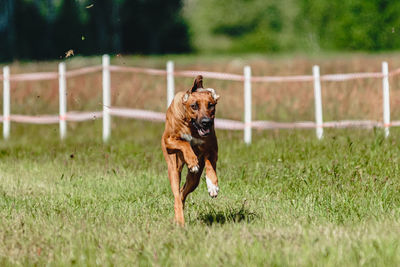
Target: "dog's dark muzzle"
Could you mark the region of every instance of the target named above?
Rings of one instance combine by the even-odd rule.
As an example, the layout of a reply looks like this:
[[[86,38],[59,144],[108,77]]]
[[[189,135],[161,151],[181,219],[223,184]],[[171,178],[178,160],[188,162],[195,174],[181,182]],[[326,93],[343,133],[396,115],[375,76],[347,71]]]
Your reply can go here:
[[[213,123],[213,120],[212,119],[207,117],[203,117],[200,122],[201,125],[203,129],[210,129]]]
[[[200,121],[193,120],[193,122],[192,122],[196,129],[198,133],[201,137],[206,136],[211,133],[210,132],[213,125],[214,120],[208,117],[204,117],[199,120]]]

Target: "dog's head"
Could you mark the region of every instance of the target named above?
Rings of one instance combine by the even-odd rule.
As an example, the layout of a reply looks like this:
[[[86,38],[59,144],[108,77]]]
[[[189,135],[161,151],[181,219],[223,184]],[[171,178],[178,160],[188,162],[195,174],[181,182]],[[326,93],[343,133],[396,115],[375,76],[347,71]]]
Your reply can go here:
[[[219,97],[216,93],[214,89],[210,88],[203,88],[203,82],[202,84],[203,77],[199,74],[194,81],[193,87],[187,91],[183,97],[182,102],[185,107],[187,120],[190,121],[190,126],[194,132],[196,132],[201,137],[207,136],[211,131],[214,125],[214,122],[216,107]]]

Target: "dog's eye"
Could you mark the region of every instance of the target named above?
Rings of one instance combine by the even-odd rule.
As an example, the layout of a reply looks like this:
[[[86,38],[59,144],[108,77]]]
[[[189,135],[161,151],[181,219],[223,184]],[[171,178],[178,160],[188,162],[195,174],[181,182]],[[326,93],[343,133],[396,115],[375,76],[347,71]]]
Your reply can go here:
[[[191,104],[190,106],[193,110],[197,110],[198,108],[198,107],[197,103],[193,103],[195,104]]]
[[[208,109],[213,109],[215,106],[216,105],[210,102],[208,104]]]

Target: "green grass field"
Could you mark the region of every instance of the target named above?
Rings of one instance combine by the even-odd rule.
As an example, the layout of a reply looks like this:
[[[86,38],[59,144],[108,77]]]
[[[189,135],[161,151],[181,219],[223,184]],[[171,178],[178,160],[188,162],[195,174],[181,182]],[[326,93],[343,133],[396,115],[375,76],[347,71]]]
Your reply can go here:
[[[113,119],[112,141],[107,145],[101,143],[101,120],[77,124],[69,124],[67,141],[61,143],[58,138],[58,126],[30,126],[13,124],[11,140],[0,143],[0,266],[24,265],[79,266],[107,265],[128,266],[285,266],[336,266],[340,265],[395,266],[400,265],[400,219],[399,130],[392,129],[391,137],[385,141],[381,130],[327,130],[322,141],[317,141],[313,130],[255,132],[253,145],[249,146],[242,144],[242,132],[217,131],[220,147],[219,171],[220,193],[217,199],[210,199],[204,180],[188,200],[185,213],[186,228],[179,228],[173,222],[173,200],[160,147],[163,125],[129,120]]]

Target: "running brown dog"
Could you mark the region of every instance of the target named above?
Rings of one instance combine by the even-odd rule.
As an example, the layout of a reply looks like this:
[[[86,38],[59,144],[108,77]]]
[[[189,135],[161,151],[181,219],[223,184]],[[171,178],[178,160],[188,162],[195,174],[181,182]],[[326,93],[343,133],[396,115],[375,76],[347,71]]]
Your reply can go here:
[[[167,111],[165,130],[162,137],[161,143],[164,156],[168,166],[168,174],[174,198],[175,220],[179,225],[184,225],[184,216],[183,211],[186,198],[198,185],[204,168],[206,169],[206,182],[209,194],[213,198],[217,196],[219,190],[216,172],[216,165],[218,157],[218,148],[217,141],[214,129],[215,107],[219,98],[213,89],[209,88],[204,89],[202,82],[203,78],[200,74],[195,80],[192,88],[185,92],[180,92],[176,94]],[[185,163],[188,167],[188,172],[184,186],[180,189],[181,172]]]

